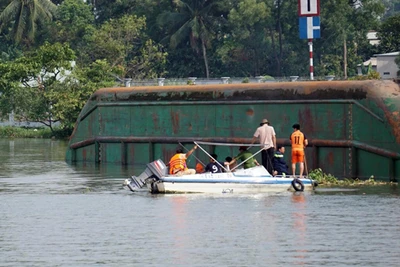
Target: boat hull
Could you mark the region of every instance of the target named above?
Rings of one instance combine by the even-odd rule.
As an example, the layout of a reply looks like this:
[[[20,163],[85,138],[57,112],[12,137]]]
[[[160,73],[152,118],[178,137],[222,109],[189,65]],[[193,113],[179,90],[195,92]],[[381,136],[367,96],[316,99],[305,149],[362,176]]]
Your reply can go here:
[[[291,183],[271,184],[259,184],[237,183],[190,183],[168,182],[161,182],[157,184],[158,193],[202,193],[225,194],[235,194],[258,193],[276,192],[291,191],[295,191]],[[311,184],[304,186],[304,190],[314,190]],[[148,188],[151,190],[151,187]]]

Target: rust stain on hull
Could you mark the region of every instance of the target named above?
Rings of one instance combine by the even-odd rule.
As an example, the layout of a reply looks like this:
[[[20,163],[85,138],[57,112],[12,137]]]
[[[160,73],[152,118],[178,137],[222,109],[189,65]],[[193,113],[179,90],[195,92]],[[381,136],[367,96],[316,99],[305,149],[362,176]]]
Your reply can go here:
[[[178,134],[179,130],[179,125],[180,127],[179,121],[179,117],[180,113],[176,112],[171,112],[171,118],[172,126],[172,130],[174,134]]]

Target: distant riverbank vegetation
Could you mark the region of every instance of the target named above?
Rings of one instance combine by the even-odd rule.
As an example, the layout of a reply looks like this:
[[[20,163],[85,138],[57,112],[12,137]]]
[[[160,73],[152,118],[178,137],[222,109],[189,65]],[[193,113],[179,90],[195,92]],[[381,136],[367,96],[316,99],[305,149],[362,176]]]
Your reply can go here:
[[[67,139],[71,133],[69,130],[67,130],[60,128],[54,128],[52,131],[51,129],[46,127],[34,128],[21,127],[3,126],[4,127],[0,127],[0,138],[44,138]]]
[[[84,0],[42,0],[38,1],[0,0],[0,113],[6,115],[11,113],[23,117],[24,121],[45,122],[51,120],[59,122],[63,131],[71,131],[84,105],[93,92],[100,88],[120,86],[128,79],[134,81],[145,79],[203,77],[207,78],[242,77],[244,83],[249,81],[248,77],[270,77],[274,78],[296,76],[309,77],[309,48],[306,40],[299,38],[298,1],[268,0],[133,0],[106,1]],[[361,64],[375,54],[398,51],[400,40],[400,0],[323,0],[321,4],[321,39],[313,39],[314,77],[322,77],[333,73],[337,79],[348,79],[357,76],[357,65]],[[366,37],[369,30],[378,31],[379,45],[372,45]],[[50,127],[53,136],[58,133]]]

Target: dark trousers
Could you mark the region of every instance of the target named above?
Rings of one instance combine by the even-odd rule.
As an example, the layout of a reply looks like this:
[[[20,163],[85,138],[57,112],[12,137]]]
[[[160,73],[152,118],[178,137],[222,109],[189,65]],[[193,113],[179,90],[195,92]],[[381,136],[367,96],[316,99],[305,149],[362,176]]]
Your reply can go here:
[[[266,150],[264,150],[261,152],[262,160],[262,164],[268,171],[272,176],[273,172],[273,166],[272,162],[274,154],[274,148],[272,147]]]

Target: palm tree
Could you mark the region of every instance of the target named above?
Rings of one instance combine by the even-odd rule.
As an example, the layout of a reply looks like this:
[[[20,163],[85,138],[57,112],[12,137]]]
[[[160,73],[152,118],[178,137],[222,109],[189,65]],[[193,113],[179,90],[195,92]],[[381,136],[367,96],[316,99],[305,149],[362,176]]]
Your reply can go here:
[[[57,6],[49,0],[12,0],[0,14],[0,31],[3,31],[7,26],[11,24],[11,33],[13,36],[15,43],[20,43],[23,39],[31,43],[34,39],[36,33],[37,26],[43,23],[52,19],[55,14]]]
[[[217,17],[214,17],[212,13],[213,9],[216,5],[217,0],[174,0],[176,7],[176,11],[174,12],[167,11],[160,14],[157,18],[157,23],[167,29],[169,35],[167,37],[170,41],[170,47],[175,48],[180,43],[188,39],[189,37],[190,45],[194,50],[198,51],[198,43],[200,40],[200,44],[204,61],[206,76],[209,79],[209,69],[206,49],[209,45],[213,35],[212,29],[216,25]]]

